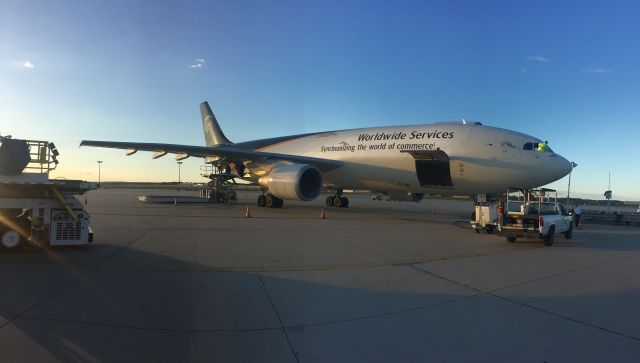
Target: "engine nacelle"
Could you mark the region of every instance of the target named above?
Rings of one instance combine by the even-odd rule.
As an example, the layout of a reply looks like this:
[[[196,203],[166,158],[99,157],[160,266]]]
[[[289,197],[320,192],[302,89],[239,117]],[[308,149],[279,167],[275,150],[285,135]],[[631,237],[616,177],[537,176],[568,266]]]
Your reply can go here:
[[[419,202],[424,198],[424,194],[422,193],[400,192],[388,192],[386,193],[390,200],[395,201],[415,202]]]
[[[321,172],[315,167],[307,164],[280,164],[272,169],[268,175],[264,176],[259,179],[259,185],[264,188],[269,190],[270,193],[279,198],[287,200],[292,200],[309,201],[317,198],[320,194],[323,184],[323,180]]]

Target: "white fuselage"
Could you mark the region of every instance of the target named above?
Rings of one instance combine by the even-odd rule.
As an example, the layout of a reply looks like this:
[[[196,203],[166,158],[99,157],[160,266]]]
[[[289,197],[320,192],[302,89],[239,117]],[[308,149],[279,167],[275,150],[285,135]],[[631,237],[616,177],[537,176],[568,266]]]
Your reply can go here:
[[[296,138],[258,149],[275,153],[290,154],[344,161],[342,167],[323,173],[324,185],[335,188],[422,193],[465,195],[502,192],[509,187],[531,188],[547,184],[563,177],[571,171],[571,165],[565,158],[551,151],[539,152],[534,148],[524,149],[525,143],[536,144],[541,140],[524,134],[503,129],[474,124],[452,123],[435,123],[435,124],[358,129],[321,133]],[[416,162],[416,159],[430,158],[434,155],[445,155],[449,158],[446,162],[451,182],[431,182],[429,173],[443,173],[442,169],[433,168],[430,161]],[[256,165],[248,165],[250,171],[255,177],[267,172]],[[420,172],[416,168],[426,168]]]

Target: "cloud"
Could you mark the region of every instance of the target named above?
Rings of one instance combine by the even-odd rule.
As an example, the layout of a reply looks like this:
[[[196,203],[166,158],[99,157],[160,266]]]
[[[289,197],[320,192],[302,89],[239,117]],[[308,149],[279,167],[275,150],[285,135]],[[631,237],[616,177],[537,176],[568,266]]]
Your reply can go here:
[[[534,55],[526,57],[527,60],[544,63],[547,63],[551,60],[543,56],[537,55]]]
[[[193,69],[197,69],[202,68],[205,62],[206,61],[202,58],[197,58],[196,60],[195,58],[196,63],[191,65],[190,68]]]
[[[582,69],[582,72],[590,74],[602,74],[611,73],[612,71],[613,70],[599,68],[595,68],[591,67],[593,68],[586,68]]]
[[[27,60],[28,61],[26,61],[21,65],[25,68],[29,69],[33,69],[35,67],[34,64]]]

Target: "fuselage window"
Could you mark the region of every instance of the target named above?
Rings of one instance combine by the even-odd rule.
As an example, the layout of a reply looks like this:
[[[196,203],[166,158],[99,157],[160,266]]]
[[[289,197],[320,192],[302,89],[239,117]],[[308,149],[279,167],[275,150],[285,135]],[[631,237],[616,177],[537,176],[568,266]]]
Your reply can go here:
[[[529,142],[525,144],[524,145],[523,149],[526,150],[533,150],[533,143]]]

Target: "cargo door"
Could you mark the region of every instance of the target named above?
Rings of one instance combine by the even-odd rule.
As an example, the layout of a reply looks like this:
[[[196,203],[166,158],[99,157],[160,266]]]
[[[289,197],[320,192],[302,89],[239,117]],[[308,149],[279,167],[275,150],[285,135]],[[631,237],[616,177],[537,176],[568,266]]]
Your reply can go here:
[[[450,168],[450,160],[447,154],[441,150],[430,150],[426,151],[406,151],[411,154],[415,160],[416,173],[419,182],[422,187],[429,188],[449,188],[453,186]]]

